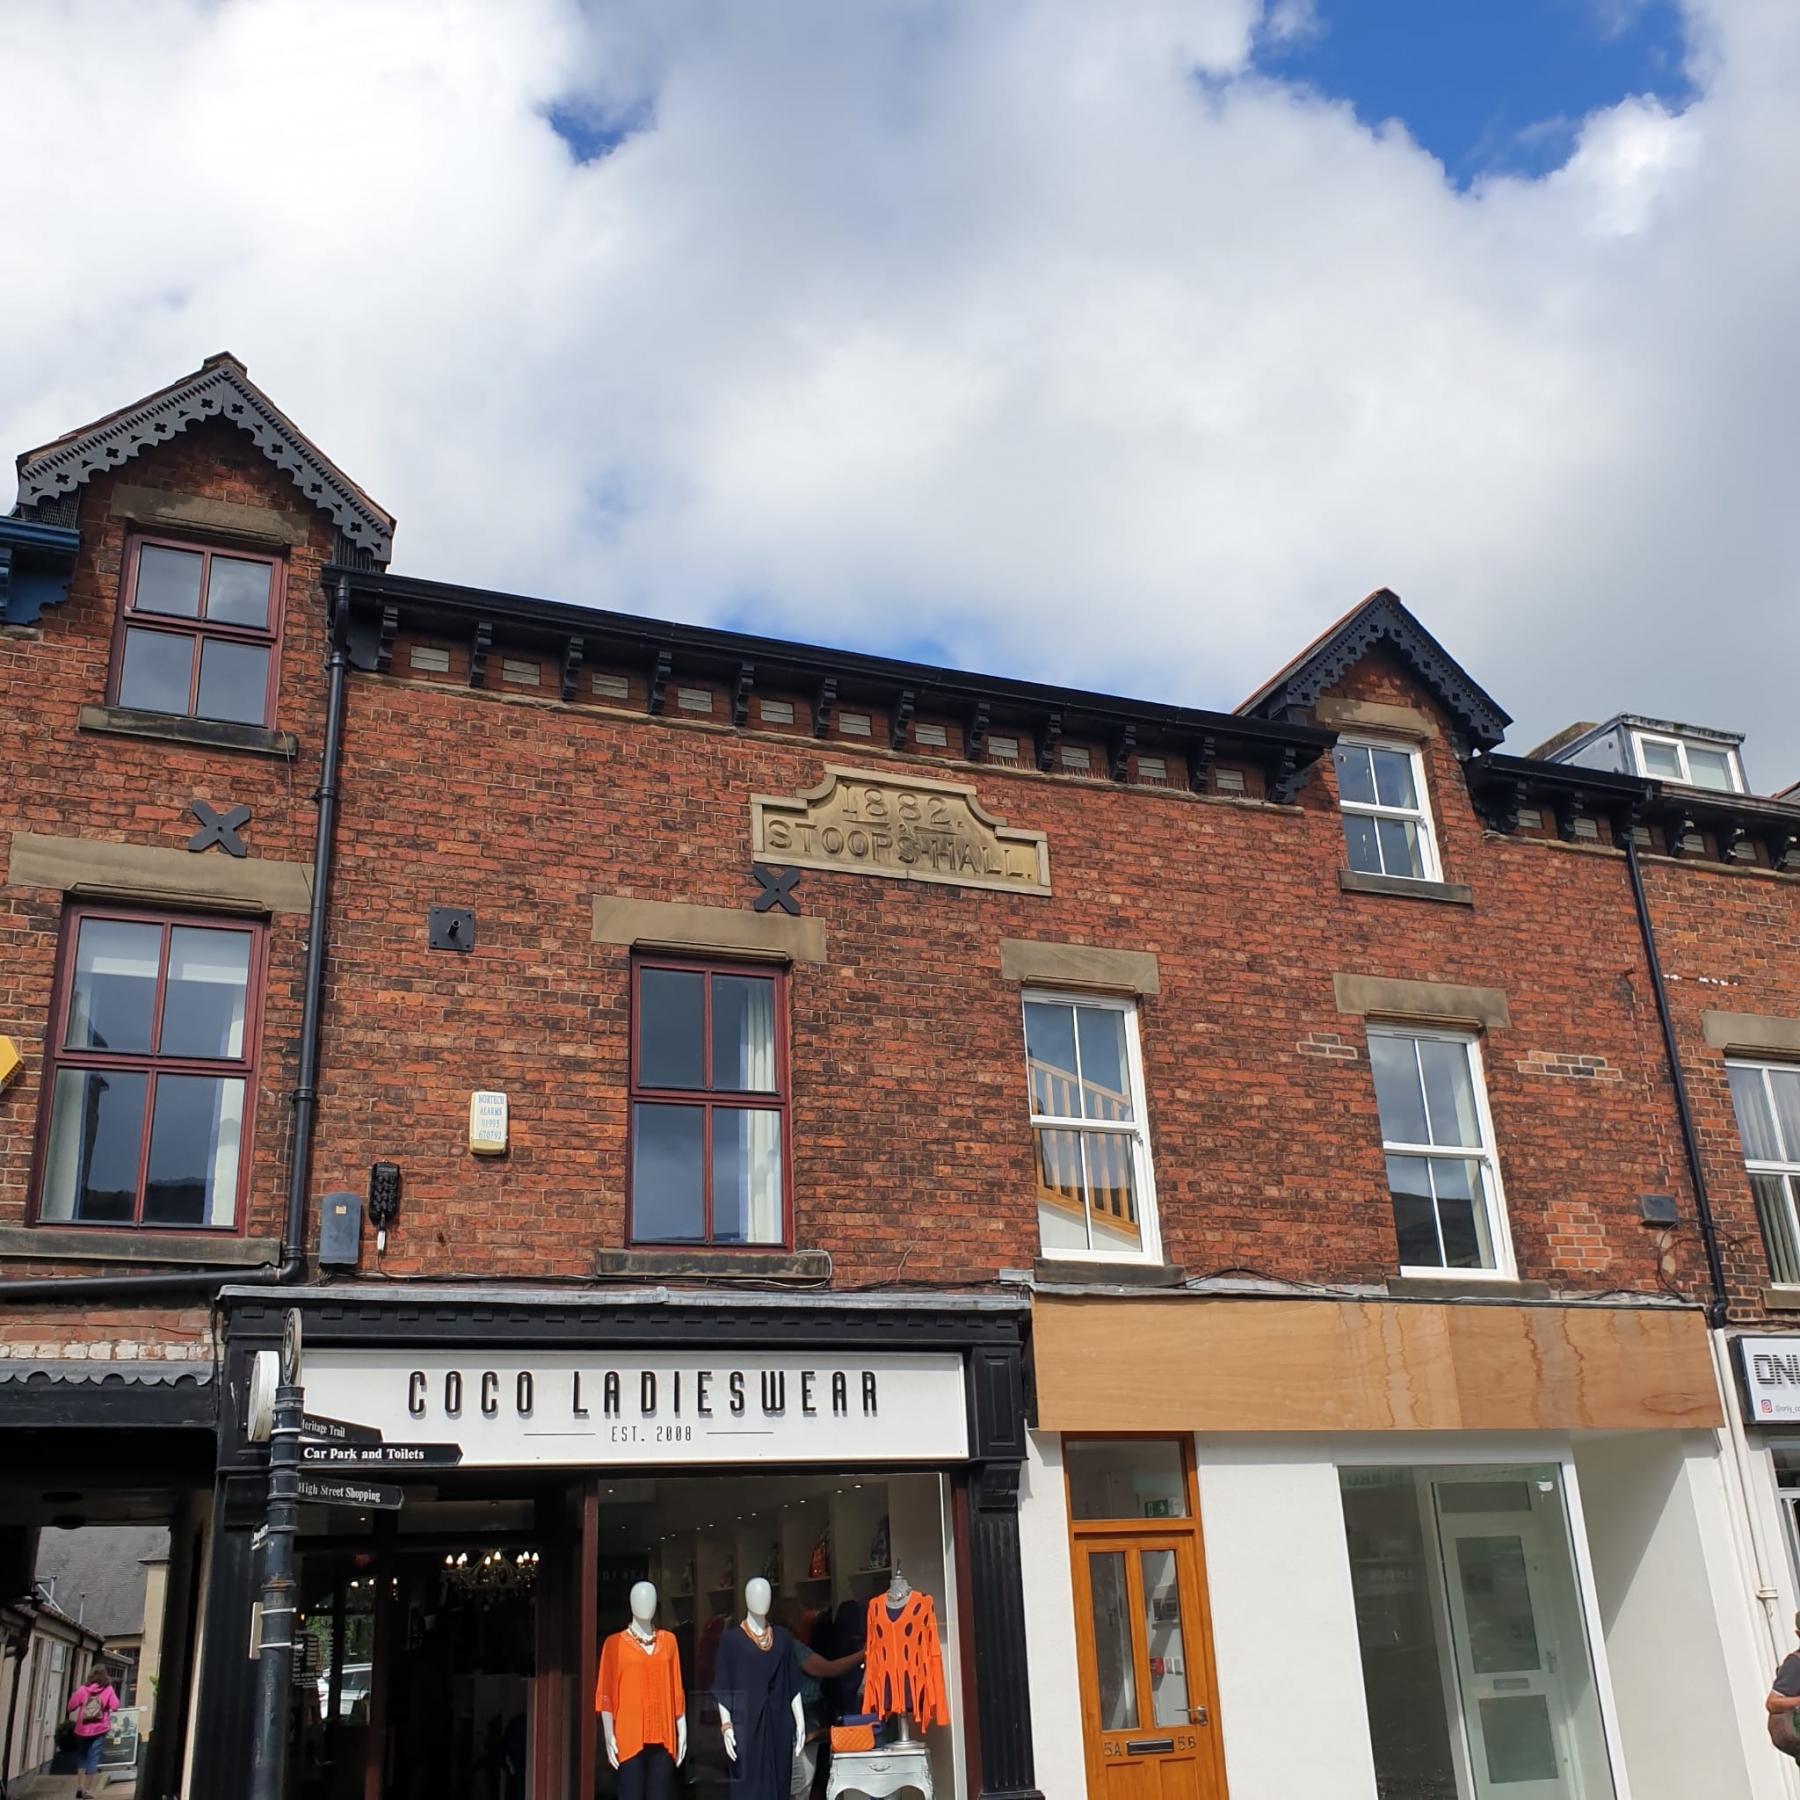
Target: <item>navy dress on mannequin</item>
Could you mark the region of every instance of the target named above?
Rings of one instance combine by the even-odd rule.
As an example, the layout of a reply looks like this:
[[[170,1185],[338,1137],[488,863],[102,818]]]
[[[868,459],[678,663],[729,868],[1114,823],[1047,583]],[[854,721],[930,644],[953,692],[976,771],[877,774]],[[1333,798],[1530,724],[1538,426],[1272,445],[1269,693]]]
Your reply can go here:
[[[794,1701],[799,1692],[802,1651],[784,1627],[771,1626],[772,1643],[766,1652],[739,1626],[726,1631],[719,1648],[712,1693],[716,1702],[729,1713],[734,1728],[737,1758],[727,1764],[731,1771],[730,1800],[789,1800],[795,1745]]]

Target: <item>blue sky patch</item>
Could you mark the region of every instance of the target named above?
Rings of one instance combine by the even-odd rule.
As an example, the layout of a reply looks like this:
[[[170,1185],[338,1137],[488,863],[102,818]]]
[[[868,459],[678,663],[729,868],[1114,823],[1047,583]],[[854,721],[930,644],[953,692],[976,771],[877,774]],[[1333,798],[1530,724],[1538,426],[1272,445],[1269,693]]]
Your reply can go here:
[[[1257,60],[1265,75],[1301,82],[1353,105],[1359,118],[1372,127],[1396,117],[1462,189],[1486,174],[1544,175],[1566,162],[1584,117],[1633,95],[1652,95],[1674,110],[1685,105],[1695,92],[1684,70],[1684,24],[1678,0],[1314,0],[1311,23],[1294,36],[1266,41]]]
[[[623,113],[613,113],[579,102],[560,102],[548,108],[544,115],[551,128],[564,143],[575,163],[584,165],[602,160],[630,137],[648,128],[653,121],[650,107],[645,105]]]

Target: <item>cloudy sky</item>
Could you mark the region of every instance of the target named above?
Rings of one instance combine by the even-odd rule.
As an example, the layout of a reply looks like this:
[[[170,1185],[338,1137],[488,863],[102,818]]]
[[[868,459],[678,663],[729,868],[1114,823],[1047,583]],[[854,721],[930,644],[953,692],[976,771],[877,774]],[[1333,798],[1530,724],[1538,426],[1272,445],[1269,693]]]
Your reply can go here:
[[[1083,0],[506,0],[230,0],[0,0],[0,149],[10,188],[0,267],[0,447],[9,456],[233,349],[280,406],[400,518],[397,570],[1210,706],[1230,706],[1367,590],[1392,585],[1516,718],[1511,748],[1621,707],[1747,730],[1751,780],[1765,790],[1798,776],[1795,421],[1800,418],[1800,5],[1783,0]]]

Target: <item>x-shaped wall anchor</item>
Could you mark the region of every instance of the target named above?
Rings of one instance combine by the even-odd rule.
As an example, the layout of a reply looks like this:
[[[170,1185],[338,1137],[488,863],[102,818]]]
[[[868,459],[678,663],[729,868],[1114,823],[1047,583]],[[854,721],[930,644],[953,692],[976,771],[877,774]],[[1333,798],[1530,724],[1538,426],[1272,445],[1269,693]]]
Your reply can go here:
[[[247,847],[238,834],[251,818],[250,808],[240,804],[219,812],[205,802],[197,799],[190,802],[191,810],[202,828],[190,838],[187,847],[190,852],[203,852],[216,843],[233,857],[242,858],[247,857]]]
[[[761,864],[752,864],[752,873],[762,888],[753,900],[753,910],[758,913],[765,913],[778,908],[792,916],[799,916],[801,910],[794,891],[800,872],[797,868],[779,872]]]

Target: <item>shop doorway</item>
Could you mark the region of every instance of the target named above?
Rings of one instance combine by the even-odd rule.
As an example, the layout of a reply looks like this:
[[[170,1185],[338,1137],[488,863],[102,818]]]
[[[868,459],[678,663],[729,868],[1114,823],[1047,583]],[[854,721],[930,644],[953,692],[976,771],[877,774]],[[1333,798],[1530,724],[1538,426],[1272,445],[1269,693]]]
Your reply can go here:
[[[304,1800],[525,1800],[531,1792],[531,1744],[539,1650],[539,1587],[543,1566],[532,1499],[443,1499],[436,1490],[413,1488],[401,1515],[376,1521],[336,1509],[303,1509],[289,1743],[289,1792]]]
[[[1612,1800],[1614,1788],[1572,1549],[1560,1467],[1345,1470],[1341,1479],[1378,1788],[1383,1800]]]
[[[1530,1479],[1434,1482],[1433,1495],[1445,1569],[1452,1644],[1478,1800],[1574,1800],[1577,1771],[1588,1760],[1576,1738],[1599,1727],[1578,1616],[1571,1617],[1572,1583],[1560,1582],[1561,1508],[1551,1511],[1557,1489]]]
[[[1070,1502],[1078,1649],[1090,1794],[1098,1800],[1221,1800],[1225,1793],[1199,1523],[1185,1445],[1175,1440],[1064,1440]]]

